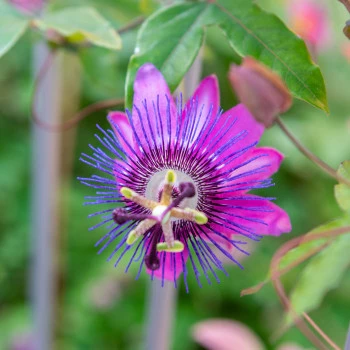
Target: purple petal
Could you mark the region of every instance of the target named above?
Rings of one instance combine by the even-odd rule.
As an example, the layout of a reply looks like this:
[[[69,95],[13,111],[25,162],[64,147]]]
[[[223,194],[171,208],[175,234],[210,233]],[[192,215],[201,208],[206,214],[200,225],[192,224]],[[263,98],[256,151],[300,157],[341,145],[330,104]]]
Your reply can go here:
[[[282,209],[270,201],[261,197],[253,195],[245,195],[246,199],[238,200],[231,200],[223,201],[227,207],[223,211],[222,215],[223,222],[231,221],[235,224],[248,229],[256,234],[280,236],[283,233],[287,233],[291,231],[291,223],[288,214]],[[222,232],[228,233],[227,229],[223,228]]]
[[[284,158],[284,155],[275,149],[267,147],[260,147],[255,149],[250,153],[250,157],[256,159],[239,169],[235,174],[251,173],[255,170],[260,169],[261,172],[244,177],[245,181],[262,180],[269,178],[272,175],[279,169],[280,165]]]
[[[167,142],[174,141],[176,131],[177,113],[176,106],[168,86],[164,78],[154,65],[147,63],[140,67],[137,73],[134,84],[134,94],[132,114],[133,123],[140,142],[144,149],[154,148],[154,144],[160,145],[165,141]]]
[[[236,151],[239,151],[258,142],[264,130],[264,126],[256,121],[246,107],[242,104],[239,104],[222,114],[215,125],[211,130],[203,146],[212,147],[212,152],[216,151],[220,153],[220,157],[222,158]],[[218,139],[214,146],[212,142],[213,138]],[[208,125],[207,129],[211,129],[211,125]],[[237,135],[240,135],[237,140]],[[230,147],[224,147],[228,145]],[[236,141],[232,140],[236,139]]]
[[[250,183],[252,186],[260,181],[270,178],[279,169],[280,165],[284,158],[284,155],[275,149],[266,147],[253,148],[247,155],[240,158],[241,165],[246,164],[239,167],[230,173],[229,177],[233,178],[232,183],[232,192],[226,191],[223,196],[219,194],[217,195],[226,197],[238,195],[234,185],[236,183]],[[220,169],[220,172],[229,172],[232,167],[232,163],[228,163]],[[248,189],[241,192],[247,192],[249,188]]]
[[[219,110],[220,99],[220,95],[217,77],[213,75],[211,75],[202,80],[192,96],[188,101],[183,111],[182,115],[182,119],[186,118],[186,116],[191,110],[191,108],[197,108],[197,113],[196,117],[200,119],[195,122],[194,134],[193,139],[196,140],[203,128],[206,123],[208,123],[208,118],[214,120]]]
[[[163,258],[164,253],[160,254],[159,253],[161,265],[159,269],[154,271],[154,276],[161,280],[166,279],[164,280],[174,281],[174,277],[177,280],[180,275],[183,271],[183,266],[182,259],[181,255],[183,255],[185,263],[187,260],[189,255],[189,251],[186,245],[182,253],[166,253],[165,262],[164,266],[162,266]],[[152,274],[152,271],[146,268],[147,274]],[[175,261],[175,267],[174,264],[174,259]]]
[[[133,154],[133,150],[137,152],[137,148],[135,142],[132,129],[130,123],[126,114],[118,111],[114,111],[109,113],[107,118],[111,125],[123,149],[122,150],[126,155],[127,157],[131,157]]]

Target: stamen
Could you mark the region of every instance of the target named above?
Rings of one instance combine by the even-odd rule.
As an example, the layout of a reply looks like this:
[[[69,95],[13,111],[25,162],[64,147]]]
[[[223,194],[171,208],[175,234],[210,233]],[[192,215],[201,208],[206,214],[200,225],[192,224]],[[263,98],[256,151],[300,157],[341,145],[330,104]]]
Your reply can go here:
[[[120,191],[122,195],[126,198],[143,207],[148,209],[153,210],[159,203],[156,202],[148,199],[138,194],[129,188],[127,187],[122,187]]]
[[[171,202],[173,187],[174,184],[176,180],[176,175],[174,171],[169,169],[165,177],[165,181],[164,186],[162,192],[160,203],[163,205],[168,206]]]
[[[172,224],[170,220],[166,221],[167,222],[162,223],[162,227],[165,243],[166,241],[167,247],[172,248],[173,248],[174,244],[174,236],[172,228]]]
[[[170,215],[173,217],[180,219],[196,222],[198,224],[203,225],[201,224],[205,224],[209,221],[208,220],[207,216],[202,212],[193,209],[187,208],[183,209],[179,208],[172,208],[171,211]]]
[[[147,219],[139,223],[137,227],[129,233],[126,243],[129,245],[131,245],[135,243],[137,239],[152,227],[157,223],[157,221],[149,219]]]
[[[155,229],[150,234],[152,240],[150,245],[149,254],[145,256],[145,264],[151,270],[157,270],[161,264],[156,252],[165,252],[178,253],[184,250],[184,243],[175,239],[172,227],[171,217],[173,217],[194,222],[201,225],[207,223],[208,219],[204,213],[190,208],[179,208],[178,205],[186,198],[194,197],[196,194],[195,186],[190,182],[184,182],[179,184],[179,195],[174,199],[172,199],[173,187],[176,180],[176,173],[172,170],[168,170],[165,176],[163,188],[162,189],[160,202],[156,202],[148,199],[138,194],[129,188],[123,187],[120,191],[124,197],[145,208],[152,210],[152,214],[141,214],[127,213],[124,209],[118,208],[113,211],[113,217],[114,221],[121,224],[129,220],[142,220],[135,229],[130,232],[127,239],[127,245],[133,245],[141,235],[145,234],[155,225]],[[159,242],[162,231],[164,236],[164,242]]]

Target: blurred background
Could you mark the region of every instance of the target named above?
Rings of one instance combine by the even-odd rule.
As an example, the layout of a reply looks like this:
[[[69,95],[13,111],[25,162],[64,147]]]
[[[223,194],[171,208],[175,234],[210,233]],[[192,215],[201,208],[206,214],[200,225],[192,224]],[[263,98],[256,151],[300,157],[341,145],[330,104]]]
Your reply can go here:
[[[115,269],[112,262],[106,263],[108,253],[98,256],[94,244],[105,233],[103,228],[91,232],[87,229],[99,221],[86,218],[92,209],[83,205],[84,197],[94,193],[76,180],[76,176],[89,176],[92,170],[78,160],[80,153],[87,151],[89,142],[95,144],[96,123],[106,127],[106,111],[101,111],[80,122],[75,132],[62,132],[61,137],[69,137],[72,146],[62,156],[73,161],[64,171],[65,182],[61,189],[63,195],[61,203],[64,221],[56,238],[57,256],[53,257],[58,278],[56,289],[54,330],[56,347],[60,349],[142,349],[145,330],[149,283],[149,276],[144,274],[135,282],[136,268],[125,274],[122,267]],[[206,348],[193,338],[198,338],[198,322],[216,318],[238,321],[251,329],[246,338],[257,336],[267,349],[276,349],[287,342],[297,344],[302,348],[311,348],[310,344],[295,327],[289,328],[281,337],[276,338],[283,316],[283,310],[270,283],[255,295],[240,297],[240,291],[265,279],[272,255],[285,241],[340,215],[333,193],[334,182],[300,154],[278,128],[274,127],[265,133],[261,144],[275,147],[285,154],[286,158],[278,174],[274,176],[275,186],[258,194],[277,197],[276,203],[290,214],[293,227],[292,233],[281,238],[267,237],[260,243],[251,247],[252,255],[244,260],[244,272],[227,262],[229,277],[221,276],[221,283],[208,286],[203,279],[203,288],[199,288],[194,278],[189,279],[190,294],[186,294],[183,284],[179,283],[177,304],[171,349],[189,350]],[[33,129],[30,118],[31,103],[33,96],[33,44],[41,40],[38,34],[28,32],[0,61],[0,339],[0,349],[23,350],[34,350],[32,308],[31,303],[33,254],[32,209],[32,171]],[[319,40],[309,42],[314,58],[320,66],[326,82],[330,107],[330,116],[302,102],[295,101],[293,108],[283,117],[286,123],[302,142],[333,167],[337,167],[342,160],[350,159],[350,105],[349,92],[350,70],[350,42],[341,31],[349,16],[338,1],[319,2],[325,21],[321,25],[325,32]],[[127,63],[135,47],[136,29],[122,34],[123,49],[117,52],[91,47],[80,51],[79,56],[82,66],[80,108],[102,99],[123,97]],[[349,270],[339,288],[328,293],[320,308],[310,314],[335,342],[343,346],[349,322],[350,310],[350,275]],[[220,81],[221,103],[224,110],[237,103],[227,78],[230,63],[239,61],[217,29],[208,29],[203,56],[203,76],[215,73]],[[118,28],[139,16],[146,16],[158,6],[157,2],[118,0],[55,0],[49,5],[53,8],[62,8],[68,5],[93,5]],[[284,1],[258,0],[257,4],[279,16],[297,32],[315,24],[307,22],[310,16],[292,17],[298,12],[290,3]],[[283,278],[286,288],[290,291],[301,269],[297,268]]]

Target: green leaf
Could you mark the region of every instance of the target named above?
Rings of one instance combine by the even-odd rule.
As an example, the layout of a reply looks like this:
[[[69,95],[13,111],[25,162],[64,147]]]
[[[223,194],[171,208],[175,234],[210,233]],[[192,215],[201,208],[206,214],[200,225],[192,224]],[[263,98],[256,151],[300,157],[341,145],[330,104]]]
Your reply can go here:
[[[295,312],[298,314],[312,310],[319,306],[323,298],[328,291],[337,287],[341,281],[343,276],[347,269],[350,263],[350,230],[349,233],[336,238],[332,244],[323,250],[309,262],[302,272],[291,295],[290,299]],[[288,323],[292,318],[288,317]]]
[[[29,23],[29,19],[20,15],[20,14],[15,11],[7,4],[0,0],[0,57],[6,53],[18,40],[24,33],[27,28]]]
[[[196,57],[202,44],[204,37],[203,27],[215,23],[215,17],[213,13],[214,8],[212,5],[203,3],[189,3],[176,5],[160,10],[146,20],[140,29],[136,44],[135,53],[131,58],[128,68],[126,83],[126,105],[129,109],[132,105],[133,91],[133,84],[137,70],[143,64],[147,62],[153,63],[162,73],[169,85],[172,92],[176,88]]]
[[[335,196],[338,203],[342,210],[346,212],[350,213],[350,187],[345,184],[342,183],[340,184],[335,185]],[[350,161],[348,160],[349,161],[344,161],[339,167],[337,173],[344,178],[350,180]]]
[[[81,42],[86,40],[94,45],[116,50],[121,48],[121,41],[120,37],[116,31],[107,20],[98,13],[94,8],[86,7],[71,7],[55,12],[46,14],[42,17],[34,21],[40,30],[46,30],[51,29],[56,31],[72,42]]]
[[[204,36],[204,27],[215,24],[221,28],[227,37],[232,48],[241,56],[252,56],[265,64],[281,75],[294,96],[328,112],[328,108],[324,82],[320,70],[311,60],[304,42],[293,33],[275,16],[262,11],[259,7],[246,0],[237,0],[233,3],[228,3],[231,10],[227,10],[216,3],[192,3],[175,5],[159,11],[146,20],[139,30],[135,51],[129,63],[126,82],[126,105],[129,109],[132,104],[134,78],[139,67],[146,62],[151,62],[162,72],[172,91],[175,89],[193,62],[202,44]]]
[[[299,259],[312,250],[319,247],[328,241],[331,238],[322,238],[315,240],[300,244],[298,247],[291,250],[280,259],[279,269],[281,270],[285,268]],[[340,218],[339,218],[317,227],[310,232],[307,236],[311,236],[325,231],[336,229],[341,227],[350,226],[350,216],[345,216]],[[271,270],[269,273],[269,277],[271,277]]]
[[[319,248],[326,243],[332,242],[333,238],[331,237],[325,237],[303,243],[287,252],[280,260],[277,272],[270,269],[266,277],[263,281],[256,285],[242,291],[240,295],[247,295],[256,293],[274,277],[275,273],[279,274],[279,272],[285,272],[295,265],[297,262],[310,256],[310,254]],[[347,215],[317,227],[308,233],[305,237],[312,236],[319,233],[337,229],[340,228],[344,228],[350,225],[350,216]]]
[[[265,12],[256,5],[246,0],[237,0],[233,2],[225,2],[230,9],[226,9],[219,5],[217,17],[221,17],[220,26],[224,32],[233,48],[236,52],[242,56],[250,55],[268,66],[280,75],[295,97],[305,101],[327,112],[328,108],[324,80],[319,68],[312,62],[308,51],[304,42],[287,28],[285,24],[276,16]]]

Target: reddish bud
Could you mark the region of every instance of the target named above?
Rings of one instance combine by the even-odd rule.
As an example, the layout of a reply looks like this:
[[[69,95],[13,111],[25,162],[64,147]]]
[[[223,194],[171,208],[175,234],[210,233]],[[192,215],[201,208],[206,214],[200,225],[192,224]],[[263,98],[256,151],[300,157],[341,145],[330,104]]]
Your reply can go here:
[[[276,117],[280,114],[285,112],[291,107],[292,101],[291,95],[287,87],[279,76],[264,65],[252,58],[246,56],[240,66],[235,65],[231,65],[229,76],[232,86],[241,102],[246,106],[256,119],[266,127],[270,127],[274,122]]]

